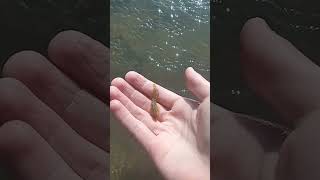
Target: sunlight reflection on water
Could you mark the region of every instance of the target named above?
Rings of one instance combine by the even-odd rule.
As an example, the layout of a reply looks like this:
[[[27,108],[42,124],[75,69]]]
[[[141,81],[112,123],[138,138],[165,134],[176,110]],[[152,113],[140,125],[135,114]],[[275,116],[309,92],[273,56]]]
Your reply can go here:
[[[112,54],[114,58],[112,60],[114,63],[123,64],[125,63],[133,69],[143,63],[148,63],[155,68],[161,68],[166,71],[176,71],[191,66],[200,71],[209,72],[210,68],[209,57],[209,1],[195,0],[197,1],[188,1],[184,0],[174,1],[165,0],[159,1],[150,1],[138,0],[136,1],[130,1],[124,5],[116,2],[111,1],[111,11],[112,15],[111,22],[111,33],[112,41],[111,46],[113,50]],[[132,64],[132,57],[135,57],[134,61],[141,63]]]

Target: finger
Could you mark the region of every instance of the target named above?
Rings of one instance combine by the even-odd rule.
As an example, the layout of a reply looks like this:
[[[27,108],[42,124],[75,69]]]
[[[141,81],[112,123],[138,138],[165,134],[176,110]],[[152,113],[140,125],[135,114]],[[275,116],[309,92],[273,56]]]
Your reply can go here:
[[[155,83],[147,79],[141,75],[136,72],[132,71],[131,71],[127,73],[124,79],[136,89],[150,98],[152,96],[153,88],[153,84]],[[169,109],[171,109],[174,104],[181,96],[178,95],[173,92],[166,89],[158,85],[157,84],[157,88],[159,93],[159,99],[158,99],[160,104]]]
[[[59,179],[82,180],[63,160],[46,142],[35,130],[27,124],[21,121],[10,121],[1,126],[0,131],[0,155],[1,159],[6,161],[6,163],[11,165],[11,171],[13,171],[15,177],[19,179],[32,180],[44,180],[42,179],[51,180]]]
[[[185,73],[187,85],[188,89],[201,101],[202,101],[207,97],[210,95],[210,83],[193,69],[194,68],[190,67],[186,69]]]
[[[319,68],[300,52],[290,43],[269,29],[268,25],[261,19],[256,18],[247,22],[241,33],[241,44],[243,72],[250,86],[258,95],[262,97],[289,122],[294,122],[305,114],[314,110],[319,106],[320,98],[319,89],[320,91],[320,84],[318,83],[320,78],[320,72]]]
[[[196,116],[197,122],[196,121],[196,126],[198,134],[197,139],[199,143],[198,142],[199,149],[201,152],[207,155],[210,154],[210,98],[208,97],[203,100],[203,101],[199,106]]]
[[[320,144],[318,143],[320,140],[320,125],[319,118],[320,114],[319,110],[310,113],[303,117],[304,120],[299,125],[286,139],[282,146],[279,157],[277,161],[276,176],[280,179],[319,179],[320,175],[318,168],[320,165],[320,156],[318,156],[320,149]]]
[[[256,177],[262,174],[268,174],[273,173],[273,168],[269,169],[268,168],[261,171],[261,162],[263,162],[266,167],[276,167],[278,158],[276,153],[273,152],[274,149],[280,149],[284,138],[280,136],[281,132],[276,131],[268,126],[263,126],[260,122],[252,121],[251,119],[243,118],[237,119],[233,112],[213,104],[212,105],[211,115],[214,117],[214,123],[210,123],[211,128],[210,132],[211,154],[210,158],[214,168],[213,178],[220,179],[256,179]],[[265,152],[266,148],[271,151]]]
[[[256,138],[249,132],[245,129],[241,123],[234,119],[232,115],[229,111],[222,108],[213,108],[214,122],[215,124],[211,123],[210,137],[211,149],[210,147],[211,154],[210,158],[211,162],[215,162],[213,165],[214,169],[216,170],[212,178],[220,179],[255,179],[256,175],[256,172],[259,172],[260,168],[261,157],[264,153],[262,148],[260,144]],[[225,170],[228,169],[228,172]]]
[[[99,98],[104,102],[109,103],[109,65],[110,61],[109,53],[109,49],[102,44],[81,33],[74,31],[66,31],[59,34],[51,41],[48,49],[48,53],[51,61],[62,71],[69,76],[74,80],[82,87],[87,89]]]
[[[124,105],[124,106],[129,112],[131,114],[138,120],[145,124],[153,133],[156,133],[157,129],[157,125],[156,122],[158,121],[153,120],[149,113],[148,113],[137,106],[128,98],[119,90],[115,86],[111,86],[110,89],[110,96],[111,100],[116,100],[120,101],[120,103]]]
[[[2,78],[0,81],[0,105],[1,123],[14,119],[19,119],[24,121],[31,125],[65,161],[75,172],[85,179],[93,179],[99,177],[106,178],[108,173],[107,169],[108,155],[103,150],[92,144],[80,136],[61,119],[54,111],[49,108],[35,96],[34,96],[30,90],[25,87],[22,83],[16,80],[8,78]]]
[[[82,136],[88,140],[106,151],[109,151],[109,125],[107,108],[105,104],[97,98],[88,93],[67,77],[44,57],[36,52],[28,51],[24,51],[14,55],[8,60],[4,66],[3,73],[4,77],[11,77],[17,79],[25,84],[34,94],[51,108],[76,131]]]
[[[116,100],[112,100],[110,103],[110,110],[114,113],[116,117],[128,130],[131,134],[133,134],[136,139],[146,148],[146,150],[150,152],[151,150],[150,151],[151,144],[155,136],[142,122],[133,117],[133,116],[125,107],[120,101]]]
[[[111,85],[116,87],[126,96],[135,104],[142,109],[150,113],[151,101],[149,98],[144,95],[134,88],[122,78],[114,78],[116,79],[112,80]],[[159,112],[161,114],[165,112],[166,112],[166,110],[162,105],[158,104]]]

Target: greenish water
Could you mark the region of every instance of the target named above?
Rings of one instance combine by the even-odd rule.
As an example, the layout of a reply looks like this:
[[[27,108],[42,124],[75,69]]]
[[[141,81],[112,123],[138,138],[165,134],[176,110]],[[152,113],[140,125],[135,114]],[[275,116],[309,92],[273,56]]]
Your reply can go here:
[[[209,45],[210,39],[210,13],[209,0],[178,0],[174,1],[164,0],[111,0],[111,22],[110,26],[111,32],[111,78],[119,77],[123,77],[125,73],[131,70],[137,71],[153,81],[183,96],[192,97],[185,87],[184,78],[184,70],[190,66],[203,75],[206,79],[210,80],[210,49]],[[164,179],[159,174],[147,155],[144,151],[118,122],[112,116],[111,121],[111,175],[113,180],[124,179]]]

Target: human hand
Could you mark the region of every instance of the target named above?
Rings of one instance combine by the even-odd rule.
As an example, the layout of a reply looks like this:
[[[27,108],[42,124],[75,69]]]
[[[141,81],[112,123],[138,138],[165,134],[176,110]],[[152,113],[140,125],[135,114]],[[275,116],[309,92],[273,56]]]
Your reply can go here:
[[[33,180],[54,179],[86,179],[90,180],[97,179],[108,179],[109,175],[108,169],[109,151],[109,127],[107,107],[109,86],[105,83],[108,81],[109,59],[109,50],[105,46],[83,34],[73,31],[59,33],[51,42],[48,49],[49,59],[35,52],[29,51],[20,52],[12,56],[5,64],[3,70],[4,78],[0,79],[0,117],[2,125],[0,129],[0,156],[3,162],[10,166],[10,171],[19,179]]]
[[[264,21],[258,18],[248,20],[241,33],[241,63],[243,67],[244,76],[253,91],[267,102],[281,118],[279,121],[286,125],[287,131],[262,125],[260,120],[254,120],[255,118],[247,116],[239,116],[232,112],[217,106],[213,106],[212,140],[212,162],[214,166],[212,170],[212,175],[214,179],[237,179],[241,180],[274,179],[278,180],[319,179],[320,175],[318,168],[320,165],[320,156],[316,155],[320,152],[320,135],[319,108],[320,96],[319,92],[320,88],[318,81],[320,78],[320,73],[319,62],[313,62],[296,49],[293,45],[272,31]],[[290,131],[290,127],[294,127]]]
[[[187,180],[210,179],[210,115],[210,83],[189,67],[186,71],[186,80],[189,90],[200,100],[200,104],[195,105],[182,97],[158,85],[156,86],[159,93],[158,105],[159,109],[159,117],[155,121],[150,114],[151,98],[153,90],[153,82],[152,82],[136,72],[128,72],[125,77],[125,80],[121,78],[116,78],[111,82],[110,93],[111,102],[110,103],[110,108],[117,118],[135,137],[143,146],[149,154],[163,176],[167,179]]]

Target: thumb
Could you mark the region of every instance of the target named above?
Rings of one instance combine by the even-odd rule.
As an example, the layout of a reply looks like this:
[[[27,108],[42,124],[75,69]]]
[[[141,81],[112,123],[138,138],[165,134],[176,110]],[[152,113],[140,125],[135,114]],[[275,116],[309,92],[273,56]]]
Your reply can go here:
[[[210,83],[198,73],[191,67],[190,67],[186,69],[185,73],[187,88],[201,101],[203,101],[206,97],[210,96]]]

